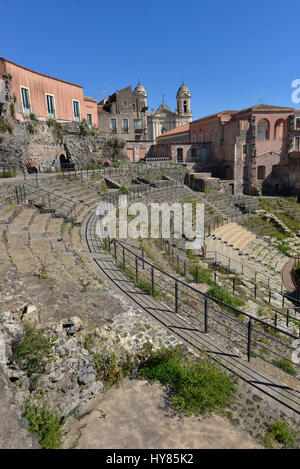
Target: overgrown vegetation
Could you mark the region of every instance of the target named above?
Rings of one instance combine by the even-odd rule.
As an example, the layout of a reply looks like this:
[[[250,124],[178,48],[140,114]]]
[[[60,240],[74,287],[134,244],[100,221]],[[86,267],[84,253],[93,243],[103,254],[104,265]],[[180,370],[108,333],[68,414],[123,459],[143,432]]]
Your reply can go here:
[[[35,113],[31,112],[29,118],[30,116],[30,120],[34,122],[37,122],[38,121],[37,117]]]
[[[188,359],[182,350],[178,347],[166,349],[163,345],[158,351],[152,351],[151,355],[145,362],[141,364],[138,374],[139,377],[146,378],[152,383],[158,381],[162,384],[168,386],[171,394],[170,401],[171,404],[177,412],[189,415],[192,414],[198,415],[208,412],[217,411],[230,403],[235,393],[235,388],[231,379],[210,359],[206,357],[202,357],[202,359]]]
[[[290,374],[295,375],[297,374],[296,370],[294,368],[291,363],[291,362],[284,358],[283,358],[279,360],[273,360],[272,363],[276,366],[280,368],[284,371]]]
[[[190,273],[193,277],[195,282],[200,284],[202,283],[210,285],[214,284],[211,273],[208,269],[206,270],[202,268],[199,266],[191,266],[189,270]]]
[[[119,190],[119,194],[129,194],[129,191],[128,190],[125,186],[121,186]]]
[[[234,308],[238,308],[245,305],[245,302],[239,298],[236,297],[229,294],[227,290],[225,288],[218,285],[214,285],[216,286],[211,287],[207,292],[208,295],[230,306],[226,307],[229,311],[233,313],[238,317],[242,318],[243,316],[242,314],[230,308],[231,305]]]
[[[102,381],[109,389],[114,384],[118,385],[123,378],[131,374],[134,368],[134,363],[133,358],[129,352],[128,352],[115,341],[112,345],[108,343],[105,337],[99,337],[93,332],[86,335],[85,339],[83,340],[85,347],[92,356],[92,359],[94,363],[98,379]]]
[[[4,116],[0,116],[0,133],[9,132],[11,134],[13,132],[13,128],[12,124],[8,119],[3,117]]]
[[[0,172],[0,178],[11,178],[16,177],[16,176],[18,173],[17,169],[8,167],[7,169],[1,169]]]
[[[14,103],[10,103],[10,113],[12,118],[15,118],[15,108]]]
[[[288,448],[292,447],[295,443],[295,432],[291,428],[286,422],[282,420],[278,420],[269,425],[265,435],[263,438],[262,442],[266,448],[273,448],[276,446],[276,442],[284,446],[282,447]]]
[[[107,140],[107,144],[112,147],[112,148],[114,155],[119,155],[124,147],[125,145],[125,141],[120,139],[116,137],[115,138],[111,138]]]
[[[63,432],[62,428],[64,421],[60,414],[51,409],[44,401],[35,402],[27,401],[23,407],[23,417],[27,419],[29,426],[28,425],[29,432],[37,434],[39,443],[42,449],[56,449],[61,448]]]
[[[18,365],[21,370],[25,371],[30,381],[30,388],[34,390],[42,374],[47,373],[47,364],[53,360],[53,347],[57,344],[57,339],[47,337],[42,329],[38,329],[34,324],[26,323],[24,336],[14,345],[12,355],[10,361]]]
[[[62,125],[53,118],[49,118],[47,121],[47,124],[49,128],[52,128],[53,134],[56,139],[58,143],[63,144],[63,129]]]
[[[35,132],[35,126],[30,122],[28,122],[27,125],[27,129],[30,134],[34,134]]]

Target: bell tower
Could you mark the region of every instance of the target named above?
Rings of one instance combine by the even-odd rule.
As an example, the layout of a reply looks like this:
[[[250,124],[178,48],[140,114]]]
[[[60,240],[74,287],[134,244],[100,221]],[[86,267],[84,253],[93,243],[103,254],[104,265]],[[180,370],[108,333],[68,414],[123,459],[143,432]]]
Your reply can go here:
[[[180,117],[187,118],[189,123],[192,119],[191,104],[191,95],[190,91],[183,82],[182,84],[178,90],[177,93],[176,97],[177,101],[177,112]]]

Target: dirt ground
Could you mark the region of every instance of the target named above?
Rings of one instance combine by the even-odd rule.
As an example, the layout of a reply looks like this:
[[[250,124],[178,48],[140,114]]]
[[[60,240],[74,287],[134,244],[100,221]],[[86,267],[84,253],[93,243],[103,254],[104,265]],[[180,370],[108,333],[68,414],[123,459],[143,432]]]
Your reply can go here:
[[[190,417],[181,417],[170,410],[166,404],[166,395],[163,388],[158,384],[151,385],[145,381],[133,381],[125,380],[118,388],[114,388],[90,401],[80,414],[68,420],[66,426],[66,436],[62,448],[94,449],[223,449],[260,448],[259,444],[250,436],[236,428],[226,419],[220,416]]]

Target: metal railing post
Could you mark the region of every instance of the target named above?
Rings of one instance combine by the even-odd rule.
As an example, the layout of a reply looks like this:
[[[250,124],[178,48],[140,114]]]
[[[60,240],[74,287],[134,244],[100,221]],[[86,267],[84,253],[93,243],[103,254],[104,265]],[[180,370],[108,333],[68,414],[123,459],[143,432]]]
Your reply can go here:
[[[175,280],[175,312],[177,315],[178,311],[178,282],[179,281]]]
[[[155,290],[154,275],[154,269],[152,264],[151,269],[151,280],[152,292],[152,296],[155,296]]]
[[[252,338],[252,319],[249,319],[248,326],[248,338],[247,353],[248,361],[249,363],[251,358],[251,354],[252,342],[251,344]]]
[[[19,198],[18,189],[17,185],[15,189],[16,193],[16,196],[17,204],[19,204]]]
[[[207,333],[208,331],[208,302],[207,297],[205,297],[204,304],[204,332]]]
[[[116,262],[117,260],[117,251],[116,240],[114,240],[114,255]]]
[[[139,257],[135,256],[135,264],[136,278],[136,282],[138,282],[138,258]]]

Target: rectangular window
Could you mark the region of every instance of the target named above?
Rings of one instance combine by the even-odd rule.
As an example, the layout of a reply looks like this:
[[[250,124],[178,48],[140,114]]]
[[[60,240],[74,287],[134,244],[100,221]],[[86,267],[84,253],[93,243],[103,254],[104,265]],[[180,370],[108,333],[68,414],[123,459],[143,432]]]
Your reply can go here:
[[[136,106],[133,102],[132,106],[132,110],[135,111],[136,110]]]
[[[30,106],[29,89],[27,88],[21,87],[21,91],[23,108],[23,113],[26,114],[30,114]]]
[[[299,151],[300,149],[300,137],[296,137],[295,140],[294,150]]]
[[[297,118],[296,121],[296,129],[300,129],[300,118]]]
[[[116,119],[111,119],[110,122],[110,128],[112,132],[116,132]]]
[[[128,119],[123,119],[122,124],[122,129],[124,132],[128,132]]]
[[[243,155],[247,155],[247,144],[243,144]]]
[[[51,118],[55,118],[55,114],[54,99],[53,95],[50,95],[46,94],[46,99],[47,107],[48,117]]]
[[[92,116],[91,114],[87,114],[87,119],[88,127],[91,128],[92,128]]]
[[[126,109],[127,105],[127,101],[126,100],[122,100],[122,109]]]
[[[80,105],[79,101],[77,101],[73,100],[73,107],[74,117],[74,121],[79,122],[80,122]]]
[[[136,131],[141,131],[142,129],[142,120],[140,119],[135,119],[134,122],[134,126]]]

